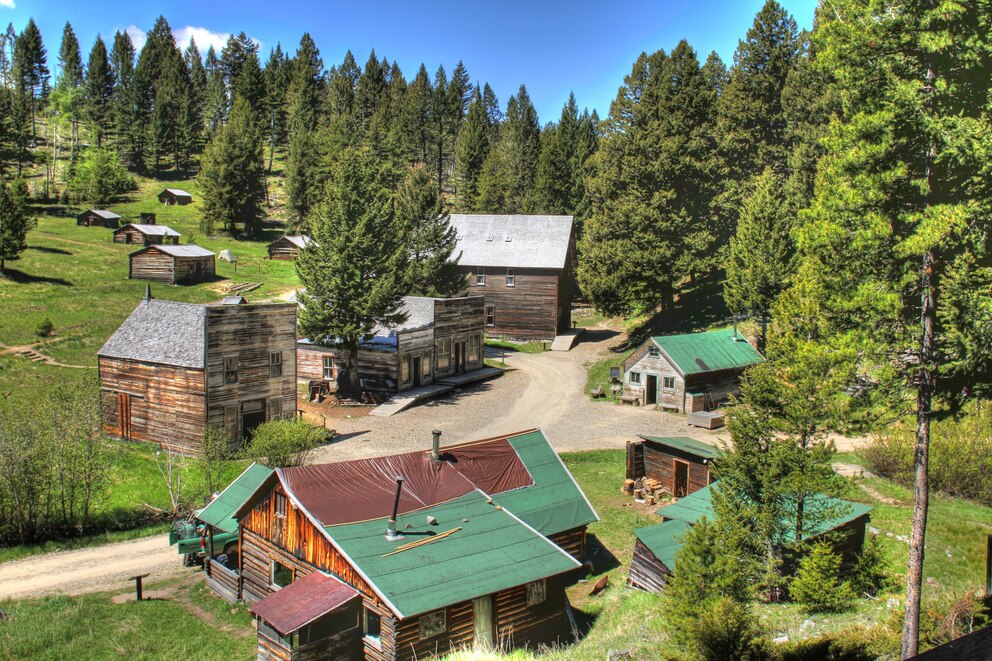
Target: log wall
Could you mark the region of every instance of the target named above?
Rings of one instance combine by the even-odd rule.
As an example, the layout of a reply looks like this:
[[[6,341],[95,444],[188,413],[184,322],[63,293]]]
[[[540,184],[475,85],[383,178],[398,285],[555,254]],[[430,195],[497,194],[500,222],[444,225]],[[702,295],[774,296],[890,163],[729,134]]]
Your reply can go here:
[[[105,357],[99,357],[99,371],[103,402],[103,424],[105,432],[109,435],[130,440],[157,442],[165,449],[186,453],[197,453],[206,418],[206,390],[203,370]],[[130,423],[121,420],[122,396],[129,402],[123,405],[124,413],[130,411]]]
[[[659,445],[646,440],[643,444],[644,452],[644,476],[657,480],[662,484],[669,494],[675,495],[675,461],[680,461],[688,464],[688,472],[687,495],[692,493],[709,485],[710,477],[708,464],[704,464],[702,458],[680,450]]]
[[[427,639],[420,639],[419,615],[396,622],[395,639],[396,659],[420,659],[443,656],[456,650],[461,646],[470,645],[474,640],[474,613],[472,601],[466,601],[446,608],[446,630]]]
[[[579,561],[585,556],[586,526],[582,526],[553,535],[548,536],[550,540]]]
[[[146,234],[140,231],[131,225],[127,225],[115,231],[113,235],[113,242],[118,243],[139,245],[146,246],[163,244],[165,237],[159,234]],[[178,243],[177,237],[170,237],[169,243]]]
[[[497,640],[501,642],[505,641],[511,647],[535,647],[541,644],[568,643],[573,642],[566,610],[567,606],[563,579],[559,577],[547,578],[545,602],[528,607],[526,585],[521,585],[495,594],[495,607]]]
[[[228,601],[233,603],[241,599],[241,575],[238,573],[223,566],[208,557],[204,563],[204,570],[207,576],[206,581],[207,585],[217,594]]]
[[[661,592],[667,584],[671,571],[638,539],[635,544],[626,587],[652,592]]]
[[[207,281],[215,278],[215,257],[211,255],[200,257],[175,257],[175,284],[193,284]]]
[[[459,266],[459,270],[468,280],[467,292],[473,296],[485,296],[485,306],[495,306],[495,325],[485,327],[486,335],[524,340],[539,340],[552,339],[562,330],[568,328],[569,319],[562,314],[566,304],[570,310],[570,292],[560,290],[562,271],[558,269],[514,269],[514,283],[511,287],[506,284],[507,268],[485,267],[485,285],[477,285],[474,275],[478,267]],[[558,296],[562,296],[560,308]]]
[[[171,255],[155,250],[147,250],[132,254],[129,258],[130,263],[129,278],[149,280],[171,284],[176,284],[176,267],[174,259]]]
[[[288,240],[282,239],[268,246],[269,259],[276,260],[293,261],[298,255],[300,249],[294,244]]]

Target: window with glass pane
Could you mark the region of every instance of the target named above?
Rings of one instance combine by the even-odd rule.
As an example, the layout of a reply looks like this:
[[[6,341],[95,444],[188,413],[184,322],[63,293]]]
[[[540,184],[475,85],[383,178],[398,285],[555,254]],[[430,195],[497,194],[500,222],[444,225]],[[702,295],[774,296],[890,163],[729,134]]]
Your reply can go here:
[[[273,352],[269,354],[269,377],[282,377],[282,352]]]
[[[333,356],[323,356],[322,369],[323,379],[328,380],[332,380],[334,377],[334,361]]]
[[[451,346],[451,338],[447,338],[439,341],[437,345],[437,368],[440,370],[444,370],[450,368]]]
[[[540,580],[527,584],[527,606],[533,606],[542,603],[546,600],[546,580]]]
[[[668,390],[675,390],[675,378],[670,376],[665,376],[662,381],[662,385],[663,389]]]
[[[634,384],[640,384],[641,380],[640,379],[640,373],[636,372],[629,372],[629,383]]]
[[[490,305],[486,307],[486,326],[491,327],[495,326],[495,305]]]
[[[225,373],[224,380],[225,384],[237,383],[238,379],[238,356],[226,356],[224,359],[224,365]]]
[[[508,268],[506,275],[506,286],[511,287],[515,286],[515,273],[513,269]]]
[[[369,609],[365,609],[364,614],[364,634],[366,638],[378,643],[381,638],[381,620],[380,615]]]
[[[478,267],[476,274],[476,285],[485,285],[485,271],[483,267]]]
[[[419,619],[420,639],[430,638],[446,631],[446,614],[444,610],[440,610],[421,616]]]
[[[270,581],[273,586],[281,587],[285,587],[289,585],[293,582],[293,571],[288,567],[275,560],[271,560],[271,567]]]

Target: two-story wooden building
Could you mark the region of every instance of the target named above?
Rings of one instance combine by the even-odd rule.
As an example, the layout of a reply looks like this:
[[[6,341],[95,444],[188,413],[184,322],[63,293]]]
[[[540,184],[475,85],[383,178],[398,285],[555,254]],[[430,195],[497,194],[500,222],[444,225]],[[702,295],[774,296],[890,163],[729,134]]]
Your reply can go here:
[[[376,328],[372,337],[363,342],[357,357],[359,377],[364,389],[388,392],[399,392],[433,383],[434,379],[484,368],[483,343],[483,297],[477,296],[446,299],[408,296],[404,298],[400,311],[406,319],[396,325]],[[298,342],[297,356],[300,379],[328,381],[331,388],[335,389],[346,365],[341,349],[319,346],[304,338]]]
[[[467,280],[469,294],[485,296],[486,335],[526,340],[551,339],[569,329],[571,324],[571,304],[574,293],[575,240],[572,216],[451,214],[450,223],[456,232],[457,244],[453,257]]]
[[[240,591],[258,620],[258,654],[261,659],[325,658],[391,660],[437,657],[474,642],[522,647],[571,641],[566,590],[583,550],[586,526],[599,518],[541,431],[532,430],[507,436],[440,448],[438,431],[433,450],[340,463],[278,469],[239,510],[241,537]]]
[[[751,344],[733,328],[714,331],[688,334],[650,337],[623,362],[623,392],[625,396],[635,398],[643,405],[652,405],[687,413],[712,410],[738,392],[740,375],[748,367],[764,360]]]
[[[103,422],[106,433],[123,439],[157,442],[164,448],[187,453],[197,453],[204,428],[210,426],[226,430],[232,447],[239,447],[255,427],[268,420],[293,415],[296,409],[296,306],[292,304],[204,305],[145,298],[97,353],[103,401]]]

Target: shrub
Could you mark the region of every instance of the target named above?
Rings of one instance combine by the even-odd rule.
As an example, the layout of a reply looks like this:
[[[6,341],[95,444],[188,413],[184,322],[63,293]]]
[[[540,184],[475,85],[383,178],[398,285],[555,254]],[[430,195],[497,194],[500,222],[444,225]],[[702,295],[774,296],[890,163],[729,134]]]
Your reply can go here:
[[[283,467],[300,465],[305,463],[311,451],[326,441],[329,433],[324,428],[311,425],[298,418],[269,421],[258,426],[251,434],[251,439],[244,452],[247,457],[271,467]]]
[[[706,661],[723,661],[729,659],[748,661],[756,661],[769,658],[769,643],[759,630],[755,619],[748,606],[726,597],[718,600],[708,609],[703,612],[692,632],[695,647],[699,657]]]
[[[857,555],[849,580],[853,593],[858,596],[875,596],[886,588],[889,582],[888,559],[879,543],[877,534],[868,534],[861,551]]]
[[[137,188],[136,182],[127,172],[113,152],[99,148],[91,148],[79,164],[69,186],[79,199],[99,205],[109,203],[123,193]]]
[[[810,551],[800,562],[799,570],[795,578],[791,581],[789,589],[790,597],[810,612],[820,612],[841,611],[850,607],[856,598],[849,582],[839,580],[839,574],[841,563],[841,557],[831,549],[828,544],[821,542],[813,545]]]
[[[55,329],[53,322],[49,318],[45,318],[39,325],[36,330],[36,336],[44,338],[50,337],[53,333]]]
[[[814,637],[789,641],[776,647],[775,652],[776,661],[808,661],[814,659],[818,661],[873,661],[899,651],[901,627],[897,631],[885,626],[862,627],[854,626],[835,632]]]

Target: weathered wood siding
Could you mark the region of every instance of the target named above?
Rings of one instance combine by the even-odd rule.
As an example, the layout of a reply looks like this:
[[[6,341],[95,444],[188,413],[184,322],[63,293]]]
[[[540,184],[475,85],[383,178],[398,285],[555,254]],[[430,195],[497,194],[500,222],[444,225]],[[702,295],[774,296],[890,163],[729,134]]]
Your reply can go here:
[[[506,284],[507,268],[485,267],[485,285],[477,285],[475,277],[477,267],[459,266],[459,271],[468,279],[467,293],[473,296],[484,295],[486,306],[495,306],[495,326],[486,326],[485,331],[489,336],[526,340],[552,339],[562,330],[568,327],[569,320],[563,317],[559,305],[560,295],[562,306],[571,304],[569,292],[560,292],[562,274],[560,269],[514,269],[514,283],[511,287]]]
[[[705,400],[708,408],[716,408],[725,403],[733,396],[739,393],[740,376],[744,370],[738,369],[707,373],[699,375],[691,375],[687,378],[686,391],[693,393],[701,393],[707,396]]]
[[[300,644],[300,633],[292,634],[289,638],[292,644],[291,648],[275,630],[260,620],[258,628],[258,659],[275,659],[289,661],[314,661],[328,659],[336,661],[355,661],[364,658],[361,640],[361,632],[358,626],[344,630],[327,637],[308,643]],[[347,612],[349,616],[354,613],[356,619],[360,607],[358,603],[351,603],[332,613],[337,614]]]
[[[77,225],[80,226],[95,227],[105,227],[113,229],[117,228],[119,225],[119,219],[108,219],[96,214],[88,213],[85,213],[77,215]]]
[[[649,349],[653,343],[650,339],[623,363],[625,368],[623,378],[624,395],[639,397],[642,405],[647,403],[646,394],[649,374],[657,378],[657,405],[664,408],[672,408],[682,411],[685,388],[685,381],[678,371],[661,352],[658,356],[650,356]],[[664,377],[671,377],[675,379],[674,389],[663,389]],[[640,374],[640,383],[631,383],[631,373]]]
[[[240,427],[242,408],[245,402],[265,401],[266,420],[294,415],[297,403],[296,374],[296,305],[292,304],[244,305],[214,306],[207,308],[206,323],[207,358],[206,363],[208,424],[229,431],[232,443],[243,439],[243,431]],[[225,383],[225,357],[236,357],[238,366],[238,378],[236,383]],[[270,376],[270,354],[280,352],[282,359],[282,375]]]
[[[176,257],[151,247],[144,250],[131,254],[129,258],[130,264],[129,278],[149,280],[172,284],[192,284],[212,279],[215,275],[215,256],[191,257]]]
[[[99,373],[103,398],[103,424],[107,434],[132,440],[159,442],[163,448],[186,453],[197,452],[206,419],[206,392],[204,374],[202,370],[105,357],[99,357]],[[130,411],[130,423],[121,420],[122,398],[127,398],[123,408]]]
[[[175,284],[193,284],[207,281],[215,278],[215,257],[214,255],[199,257],[175,257]]]
[[[639,540],[636,540],[628,576],[627,587],[652,592],[661,592],[667,584],[671,572],[669,568],[665,565]]]
[[[156,234],[146,234],[142,232],[130,225],[126,225],[113,233],[113,242],[125,244],[143,245],[143,246],[164,244],[164,235]],[[176,237],[170,237],[169,243],[175,242]]]
[[[298,255],[300,250],[298,246],[285,239],[280,239],[268,246],[268,250],[269,258],[273,260],[283,260],[290,261],[295,259]]]
[[[192,197],[178,197],[168,192],[164,191],[157,196],[160,202],[168,206],[179,205],[184,205],[192,203]]]
[[[334,360],[333,366],[332,387],[336,387],[342,361],[340,350],[315,345],[303,344],[298,343],[296,352],[297,358],[297,377],[301,380],[324,380],[323,365],[323,357],[332,356]]]
[[[241,575],[238,573],[223,566],[209,558],[204,561],[204,570],[207,576],[206,581],[207,585],[217,594],[228,601],[233,603],[241,599]]]
[[[586,526],[580,526],[580,527],[564,531],[547,537],[553,542],[575,558],[580,560],[585,556]]]
[[[447,630],[424,640],[420,638],[419,615],[396,622],[395,639],[396,659],[421,659],[444,656],[462,646],[469,645],[474,641],[474,614],[472,601],[467,601],[445,608]]]
[[[675,495],[675,462],[679,461],[688,464],[688,470],[687,495],[692,493],[709,485],[710,481],[709,466],[699,457],[677,449],[663,446],[647,441],[643,441],[643,458],[644,462],[643,475],[659,481],[669,493]]]
[[[467,353],[473,335],[478,335],[481,342],[485,332],[485,298],[479,296],[435,300],[434,353],[434,368],[436,376],[446,376],[455,372],[454,347],[456,343],[463,343]],[[484,355],[477,358],[466,353],[463,371],[475,370],[484,366]],[[447,365],[442,367],[438,359],[440,343],[445,340],[451,341]]]
[[[495,594],[495,608],[497,640],[506,642],[512,647],[535,647],[541,644],[570,643],[572,639],[569,622],[566,612],[566,600],[563,577],[547,578],[545,602],[528,607],[526,585],[521,585]]]

